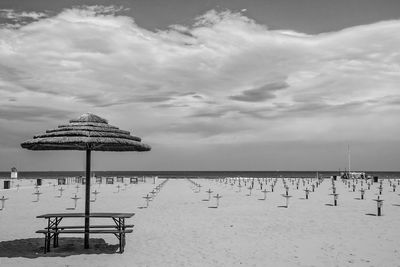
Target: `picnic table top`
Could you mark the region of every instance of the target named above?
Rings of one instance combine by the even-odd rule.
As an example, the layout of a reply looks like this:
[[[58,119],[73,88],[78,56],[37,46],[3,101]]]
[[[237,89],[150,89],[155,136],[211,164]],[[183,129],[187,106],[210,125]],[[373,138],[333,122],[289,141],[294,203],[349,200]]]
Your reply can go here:
[[[135,215],[135,213],[124,213],[106,212],[103,212],[99,213],[90,213],[90,217],[93,218],[113,218],[111,217],[118,218],[129,218]],[[69,217],[70,218],[74,218],[85,217],[85,213],[48,213],[50,214],[45,214],[37,216],[36,218],[48,218],[61,217],[65,218]]]

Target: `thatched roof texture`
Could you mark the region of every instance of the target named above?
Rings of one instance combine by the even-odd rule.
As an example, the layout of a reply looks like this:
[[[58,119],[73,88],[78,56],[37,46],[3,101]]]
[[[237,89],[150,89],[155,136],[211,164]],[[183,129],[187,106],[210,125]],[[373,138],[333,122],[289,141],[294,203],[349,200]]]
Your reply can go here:
[[[121,130],[114,126],[108,124],[107,120],[91,113],[85,113],[78,118],[70,120],[68,124],[58,126],[57,128],[48,130],[43,134],[36,135],[31,139],[24,142],[20,145],[24,148],[32,150],[86,150],[109,151],[147,151],[151,150],[151,146],[141,143],[141,138],[130,135],[129,131]]]

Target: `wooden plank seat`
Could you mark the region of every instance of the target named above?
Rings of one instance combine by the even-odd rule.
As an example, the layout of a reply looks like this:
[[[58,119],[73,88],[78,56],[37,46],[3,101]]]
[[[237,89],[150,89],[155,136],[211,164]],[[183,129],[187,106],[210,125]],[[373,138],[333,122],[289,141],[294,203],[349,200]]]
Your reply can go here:
[[[60,229],[54,230],[56,229],[52,229],[48,230],[39,230],[35,232],[38,233],[49,234],[47,233],[55,234],[53,233],[58,234],[63,233],[67,234],[80,233],[85,233],[85,230],[83,229],[78,229],[70,230]],[[97,234],[104,233],[115,234],[132,233],[133,231],[133,229],[118,230],[119,229],[91,229],[90,228],[89,233],[99,233]]]
[[[61,226],[56,229],[49,229],[39,230],[35,233],[41,233],[45,235],[45,240],[44,253],[50,251],[50,243],[52,237],[54,240],[53,246],[58,248],[58,238],[59,234],[84,234],[85,232],[84,226],[70,226],[74,228],[65,229],[66,227]],[[125,243],[125,233],[132,233],[134,229],[111,229],[112,228],[116,228],[115,224],[112,227],[110,225],[105,228],[109,228],[109,229],[99,228],[95,226],[91,226],[89,230],[89,234],[114,234],[118,238],[119,242],[119,252],[123,254]],[[132,225],[125,225],[125,228],[128,228],[128,226],[134,226]]]
[[[90,225],[90,228],[96,229],[97,228],[113,228],[118,229],[118,226],[114,224],[115,225]],[[85,226],[83,225],[75,225],[73,226],[57,226],[57,229],[76,229],[85,228]],[[133,225],[124,225],[125,228],[132,228],[135,226]],[[49,229],[48,227],[44,228],[47,229]],[[53,228],[49,228],[51,229],[55,229]]]

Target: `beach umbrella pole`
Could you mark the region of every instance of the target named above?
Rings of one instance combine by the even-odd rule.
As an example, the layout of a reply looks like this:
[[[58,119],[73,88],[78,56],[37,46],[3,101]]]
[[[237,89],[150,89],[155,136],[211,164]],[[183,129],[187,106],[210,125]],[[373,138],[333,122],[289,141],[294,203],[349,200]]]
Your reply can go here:
[[[85,225],[84,244],[84,248],[87,249],[89,248],[89,233],[90,217],[89,219],[90,211],[90,181],[91,161],[91,150],[87,149],[86,152],[86,183],[85,204]]]

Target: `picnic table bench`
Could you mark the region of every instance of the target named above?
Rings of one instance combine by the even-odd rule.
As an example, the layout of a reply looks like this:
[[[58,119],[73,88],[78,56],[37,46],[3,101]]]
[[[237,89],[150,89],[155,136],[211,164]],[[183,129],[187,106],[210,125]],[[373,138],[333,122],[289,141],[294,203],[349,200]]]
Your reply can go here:
[[[85,213],[56,213],[52,214],[46,214],[37,216],[37,218],[43,218],[49,220],[46,228],[36,231],[36,233],[40,233],[45,235],[45,240],[44,253],[50,252],[50,247],[51,239],[53,239],[53,247],[58,247],[59,235],[62,234],[84,234],[86,233],[84,225],[60,225],[60,222],[65,218],[86,218]],[[134,225],[130,225],[125,224],[125,219],[134,216],[134,213],[90,213],[89,218],[111,218],[115,223],[111,225],[90,225],[89,232],[91,234],[113,234],[119,239],[119,252],[123,254],[125,243],[125,234],[133,232]]]

